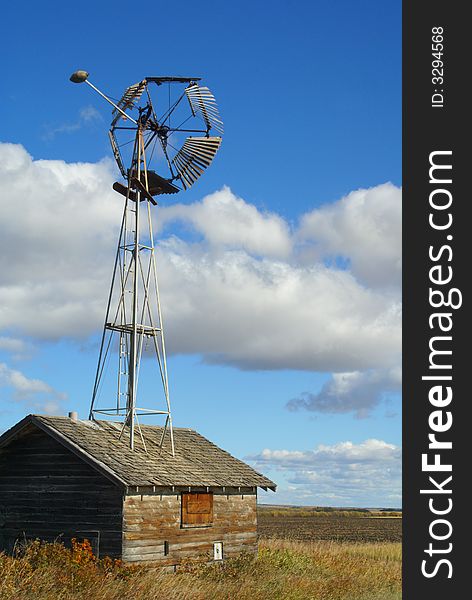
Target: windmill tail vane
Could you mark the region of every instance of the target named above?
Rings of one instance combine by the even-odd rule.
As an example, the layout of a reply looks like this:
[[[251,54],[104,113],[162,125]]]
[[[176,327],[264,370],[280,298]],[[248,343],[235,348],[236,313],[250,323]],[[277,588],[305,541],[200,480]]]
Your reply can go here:
[[[128,87],[116,103],[90,82],[86,71],[78,70],[69,79],[75,83],[86,83],[113,107],[109,136],[112,152],[124,182],[116,181],[112,188],[124,197],[124,207],[92,395],[89,419],[100,415],[121,421],[120,437],[129,436],[129,448],[147,450],[141,424],[141,417],[158,416],[164,419],[160,441],[161,450],[175,454],[163,320],[160,300],[151,208],[157,204],[156,196],[178,193],[191,187],[211,164],[221,144],[223,125],[214,96],[208,88],[199,84],[200,78],[172,77],[148,77]],[[106,381],[112,354],[116,365],[114,382]]]

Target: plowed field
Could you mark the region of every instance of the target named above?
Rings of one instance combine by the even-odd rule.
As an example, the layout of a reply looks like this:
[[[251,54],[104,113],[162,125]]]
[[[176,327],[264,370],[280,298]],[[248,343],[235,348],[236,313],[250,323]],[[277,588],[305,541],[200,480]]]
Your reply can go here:
[[[400,542],[402,538],[402,519],[385,517],[325,516],[305,516],[291,515],[275,516],[259,511],[258,518],[258,530],[260,538],[274,538],[307,541],[330,540],[338,542]]]

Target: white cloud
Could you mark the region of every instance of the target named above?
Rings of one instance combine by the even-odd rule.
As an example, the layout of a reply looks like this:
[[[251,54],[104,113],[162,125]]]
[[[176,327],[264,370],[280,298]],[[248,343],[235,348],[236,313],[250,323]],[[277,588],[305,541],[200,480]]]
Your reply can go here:
[[[85,123],[93,121],[102,121],[103,118],[99,111],[91,105],[88,105],[79,110],[79,114],[80,120]]]
[[[305,451],[271,450],[266,448],[257,456],[251,458],[260,462],[267,462],[277,464],[286,467],[315,466],[324,468],[328,463],[347,464],[371,463],[376,464],[385,461],[389,462],[400,458],[399,449],[394,445],[381,440],[369,439],[356,445],[349,441],[341,442],[334,445],[319,445],[315,450]]]
[[[306,392],[302,393],[300,397],[290,400],[287,406],[290,410],[304,409],[310,411],[324,413],[341,413],[354,412],[358,418],[367,417],[373,408],[380,403],[388,392],[399,392],[401,388],[401,368],[393,368],[393,369],[358,371],[342,373],[334,373],[328,381],[324,384],[319,392],[314,394]]]
[[[27,353],[31,350],[30,346],[28,343],[21,339],[3,336],[0,336],[0,351],[5,351],[11,353],[13,353],[17,356],[21,356]]]
[[[349,272],[329,269],[322,265],[302,266],[266,259],[260,260],[242,251],[226,251],[214,256],[201,247],[171,239],[163,244],[159,263],[163,282],[161,287],[165,305],[169,347],[175,352],[202,352],[208,361],[233,364],[242,368],[279,369],[289,368],[322,371],[387,367],[397,361],[400,350],[400,304],[389,297],[359,285]]]
[[[94,122],[104,120],[101,115],[91,104],[80,109],[78,119],[73,122],[64,123],[56,126],[48,125],[42,139],[50,140],[54,139],[56,135],[65,133],[68,134],[77,131],[87,124]]]
[[[63,393],[58,391],[42,380],[29,378],[20,371],[15,369],[11,369],[6,363],[0,363],[0,387],[5,387],[13,389],[13,399],[24,403],[35,408],[51,414],[57,412],[61,403],[67,396]]]
[[[6,266],[0,274],[0,328],[39,338],[55,339],[89,334],[103,318],[104,304],[122,208],[118,195],[111,189],[113,178],[111,163],[103,162],[96,164],[68,164],[62,161],[34,161],[20,145],[0,144],[0,181],[2,201],[0,205],[0,234],[2,241],[2,257]]]
[[[190,205],[178,204],[161,208],[159,212],[159,223],[161,227],[178,220],[191,226],[202,235],[211,246],[218,248],[226,248],[231,247],[243,249],[260,256],[280,258],[287,258],[291,252],[292,243],[287,223],[279,216],[273,213],[262,213],[254,206],[235,196],[227,186],[223,189],[207,196],[200,202],[196,202]]]
[[[313,450],[305,451],[271,450],[265,449],[258,455],[246,457],[255,467],[265,471],[273,470],[276,481],[278,473],[287,483],[282,485],[276,501],[280,503],[289,497],[295,503],[347,506],[399,506],[401,502],[401,448],[382,440],[370,439],[355,445],[349,441],[330,445],[320,445]]]
[[[368,375],[352,376],[352,371],[387,370],[400,363],[400,298],[397,290],[385,288],[387,273],[394,284],[397,266],[398,232],[399,190],[389,184],[353,193],[330,207],[323,207],[303,217],[299,231],[292,231],[286,221],[276,214],[262,212],[226,188],[192,204],[170,206],[153,211],[167,234],[160,235],[158,254],[160,282],[168,348],[175,353],[201,353],[206,361],[230,364],[247,369],[302,369],[345,374],[375,388]],[[111,189],[114,173],[110,162],[68,164],[62,161],[33,160],[20,145],[0,144],[0,233],[5,267],[0,275],[0,328],[19,340],[22,334],[37,339],[84,338],[101,328],[121,215],[122,198]],[[173,236],[167,229],[176,222],[196,230],[201,240],[193,242]],[[328,267],[323,260],[328,252],[349,256],[353,270]],[[320,260],[307,263],[305,249],[319,239]],[[375,268],[375,253],[380,254],[382,278]],[[384,252],[373,247],[378,241],[391,248]],[[338,223],[343,238],[334,240]],[[351,387],[360,396],[360,385]],[[345,375],[339,375],[335,389]],[[381,222],[390,219],[390,225]]]
[[[347,258],[354,275],[369,286],[399,287],[401,283],[401,190],[390,183],[367,189],[362,189],[355,191],[338,201],[324,206],[303,216],[297,238],[305,244],[304,253],[311,259],[315,256],[334,259],[338,257]]]

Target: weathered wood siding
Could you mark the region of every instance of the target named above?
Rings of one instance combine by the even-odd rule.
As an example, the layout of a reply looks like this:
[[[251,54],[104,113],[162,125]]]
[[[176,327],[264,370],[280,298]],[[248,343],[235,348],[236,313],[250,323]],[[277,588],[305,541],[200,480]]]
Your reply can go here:
[[[0,449],[0,549],[10,551],[18,538],[38,538],[51,541],[57,538],[62,539],[67,543],[71,537],[86,537],[93,540],[95,531],[100,531],[100,556],[120,557],[121,553],[123,491],[52,438],[39,430],[35,429]]]
[[[203,560],[213,560],[213,543],[223,542],[223,557],[227,558],[243,552],[257,552],[257,528],[256,493],[231,493],[213,492],[213,522],[212,526],[192,527],[181,527],[181,493],[161,492],[151,494],[139,495],[127,495],[124,502],[123,517],[123,560],[130,562],[140,562],[157,561],[162,565],[179,565],[183,559],[199,557]],[[168,555],[164,554],[165,541],[168,543]]]

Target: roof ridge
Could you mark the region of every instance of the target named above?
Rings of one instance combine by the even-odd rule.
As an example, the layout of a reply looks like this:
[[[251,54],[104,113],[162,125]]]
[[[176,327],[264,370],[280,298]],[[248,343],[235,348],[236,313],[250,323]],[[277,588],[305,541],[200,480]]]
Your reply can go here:
[[[63,415],[52,415],[44,414],[32,413],[27,416],[32,417],[41,418],[54,420],[56,419],[60,420],[71,421],[70,417]],[[103,419],[82,419],[78,418],[77,421],[83,423],[87,422],[104,423],[116,423],[121,425],[124,423],[121,421],[114,421]],[[140,428],[146,428],[163,429],[164,425],[140,424]],[[193,431],[197,433],[195,429],[188,427],[177,427],[173,426],[173,430]]]

